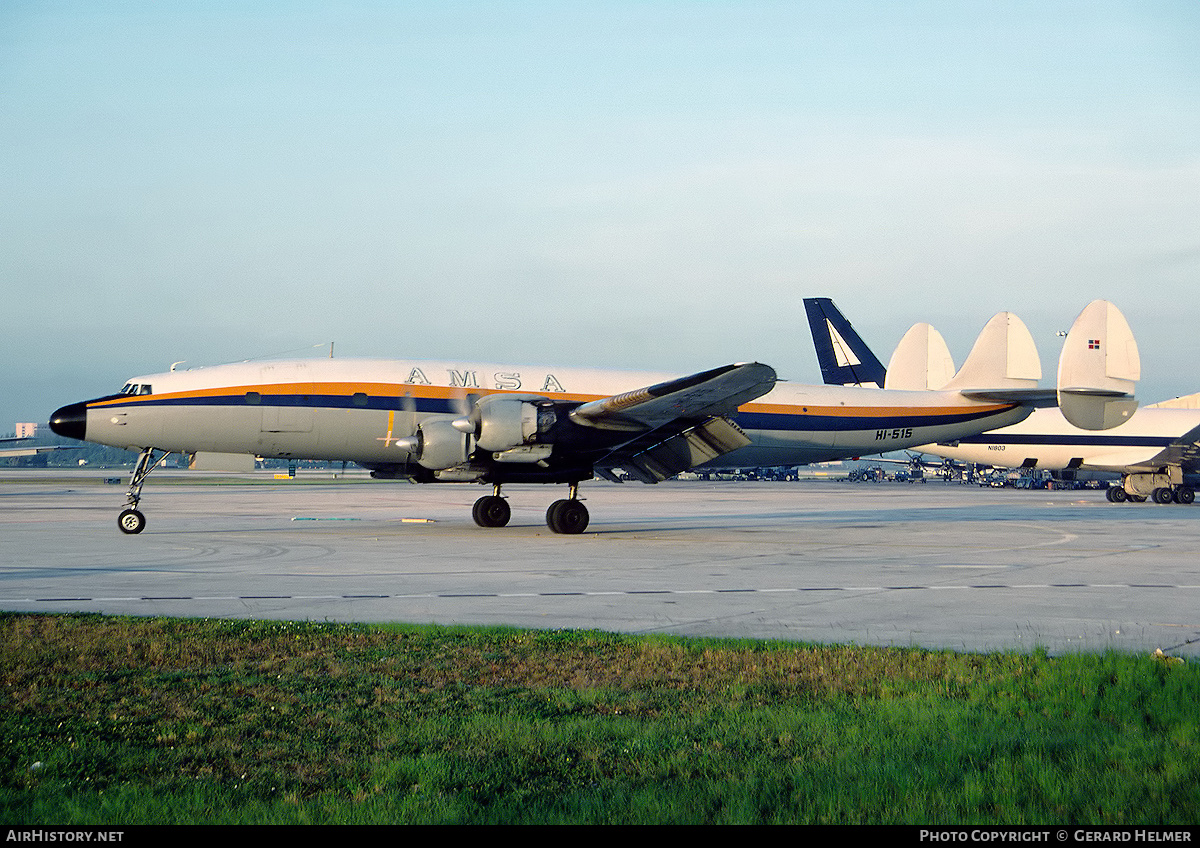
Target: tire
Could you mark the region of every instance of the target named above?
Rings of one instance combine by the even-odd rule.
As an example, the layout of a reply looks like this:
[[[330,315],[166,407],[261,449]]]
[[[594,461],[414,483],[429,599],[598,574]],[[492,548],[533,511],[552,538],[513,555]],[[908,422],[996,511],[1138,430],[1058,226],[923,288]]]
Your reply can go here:
[[[1177,502],[1184,505],[1189,505],[1195,502],[1195,492],[1190,486],[1180,486],[1174,492]]]
[[[1155,503],[1162,505],[1168,504],[1172,502],[1173,498],[1172,492],[1170,488],[1162,487],[1153,489],[1152,496]]]
[[[1111,495],[1109,499],[1115,503],[1122,503],[1129,499],[1128,494],[1122,486],[1119,486],[1108,489]]]
[[[130,508],[124,510],[119,514],[117,522],[120,530],[126,534],[132,535],[141,533],[145,529],[146,523],[146,519],[140,511]]]
[[[563,500],[555,500],[548,508],[546,514],[546,524],[553,532],[557,533],[561,532],[558,528],[558,511],[569,501]]]
[[[553,532],[561,534],[581,534],[588,525],[590,517],[586,508],[579,500],[560,500],[553,503],[547,510],[547,525]]]
[[[498,496],[493,495],[480,498],[475,503],[472,510],[472,516],[476,524],[482,527],[499,527],[506,526],[511,516],[511,510],[506,500]]]

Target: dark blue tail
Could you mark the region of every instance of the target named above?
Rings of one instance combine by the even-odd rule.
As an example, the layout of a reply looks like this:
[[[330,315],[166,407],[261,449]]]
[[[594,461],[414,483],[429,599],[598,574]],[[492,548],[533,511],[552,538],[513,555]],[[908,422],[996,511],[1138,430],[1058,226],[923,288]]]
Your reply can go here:
[[[804,298],[804,304],[824,383],[832,385],[884,385],[886,369],[829,298]]]

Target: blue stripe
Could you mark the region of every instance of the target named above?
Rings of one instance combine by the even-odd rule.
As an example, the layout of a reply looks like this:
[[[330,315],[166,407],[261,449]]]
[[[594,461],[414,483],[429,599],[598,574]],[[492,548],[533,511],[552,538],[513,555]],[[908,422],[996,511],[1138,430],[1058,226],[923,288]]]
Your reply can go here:
[[[245,392],[235,395],[168,398],[151,396],[138,396],[120,404],[107,406],[103,409],[123,409],[135,407],[298,407],[340,409],[361,409],[431,413],[455,413],[461,410],[452,399],[412,397],[378,396],[367,395],[365,405],[354,404],[352,396],[338,395],[301,395],[261,394],[259,403],[248,403]]]
[[[841,416],[771,413],[739,412],[733,418],[741,428],[751,430],[838,431],[867,431],[871,430],[939,426],[970,422],[1005,411],[1001,410],[967,411],[958,413],[922,414],[916,412],[908,414],[870,414]]]
[[[131,396],[128,400],[104,409],[124,409],[134,407],[300,407],[334,409],[355,409],[452,414],[461,412],[461,405],[454,399],[367,395],[365,405],[355,404],[351,395],[260,394],[260,402],[252,404],[247,402],[245,392],[231,395],[168,397],[150,395]],[[1006,410],[992,409],[987,411],[972,410],[950,413],[870,414],[841,416],[795,413],[757,412],[739,412],[731,417],[744,429],[766,431],[864,431],[949,425],[974,421]]]
[[[1166,447],[1174,443],[1175,438],[1162,436],[1073,435],[1027,434],[1003,434],[992,432],[974,436],[961,438],[956,440],[961,444],[1045,445],[1136,447]]]

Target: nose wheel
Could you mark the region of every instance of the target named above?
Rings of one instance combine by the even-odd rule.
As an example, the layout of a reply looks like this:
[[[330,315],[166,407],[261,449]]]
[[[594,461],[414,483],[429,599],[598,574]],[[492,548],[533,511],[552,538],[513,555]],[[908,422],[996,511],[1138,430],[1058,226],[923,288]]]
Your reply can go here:
[[[146,527],[146,520],[143,514],[139,510],[132,508],[127,508],[120,513],[117,521],[119,529],[126,534],[138,534]]]

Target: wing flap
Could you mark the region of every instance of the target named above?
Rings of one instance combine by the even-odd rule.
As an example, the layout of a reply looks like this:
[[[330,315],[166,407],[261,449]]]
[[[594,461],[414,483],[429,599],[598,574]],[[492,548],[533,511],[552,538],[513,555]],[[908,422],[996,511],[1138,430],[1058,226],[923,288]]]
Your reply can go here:
[[[724,417],[715,417],[671,435],[643,449],[610,455],[603,464],[608,467],[621,467],[638,480],[647,483],[657,483],[737,449],[748,445],[752,442],[737,425]]]

